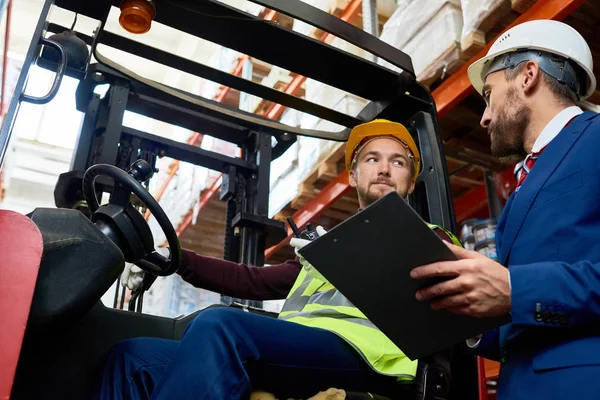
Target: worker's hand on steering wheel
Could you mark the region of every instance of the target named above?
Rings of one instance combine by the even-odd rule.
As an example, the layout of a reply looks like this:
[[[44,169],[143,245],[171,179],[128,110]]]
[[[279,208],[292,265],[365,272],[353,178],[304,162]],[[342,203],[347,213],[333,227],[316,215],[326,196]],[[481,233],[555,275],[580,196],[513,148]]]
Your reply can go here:
[[[144,280],[145,272],[140,268],[134,264],[130,263],[126,263],[125,268],[121,276],[121,285],[131,290],[132,292],[138,290],[141,286]],[[168,258],[170,256],[170,252],[168,248],[157,248],[156,252]]]
[[[141,287],[144,277],[144,272],[142,269],[131,263],[125,263],[125,268],[121,276],[121,285],[128,288],[132,291],[136,291]]]
[[[307,261],[299,252],[304,246],[311,242],[310,240],[298,238],[291,238],[290,244],[294,249],[294,251],[300,262],[309,275],[324,282],[328,282],[328,280],[317,271],[314,266]],[[328,232],[321,226],[317,226],[316,230],[320,238]]]

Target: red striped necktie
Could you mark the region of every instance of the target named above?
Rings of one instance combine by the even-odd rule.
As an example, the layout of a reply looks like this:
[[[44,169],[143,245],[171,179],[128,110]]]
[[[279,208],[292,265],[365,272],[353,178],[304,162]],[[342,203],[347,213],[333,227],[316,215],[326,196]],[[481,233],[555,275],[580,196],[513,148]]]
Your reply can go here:
[[[521,186],[526,177],[529,173],[536,161],[539,157],[545,148],[544,146],[539,152],[535,152],[528,155],[527,156],[523,164],[520,176],[517,184],[517,188]]]

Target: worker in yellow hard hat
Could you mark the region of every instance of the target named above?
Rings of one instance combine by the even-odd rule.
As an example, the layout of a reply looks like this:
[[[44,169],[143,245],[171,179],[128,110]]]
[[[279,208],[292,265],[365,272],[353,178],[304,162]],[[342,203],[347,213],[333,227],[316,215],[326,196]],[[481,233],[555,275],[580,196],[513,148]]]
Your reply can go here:
[[[419,172],[421,163],[419,150],[412,136],[402,124],[382,119],[378,119],[373,121],[356,126],[351,132],[346,145],[345,164],[349,173],[350,185],[357,189],[360,207],[364,208],[382,196],[394,190],[405,198],[414,190],[415,182]]]
[[[416,376],[417,360],[411,360],[393,343],[358,309],[297,252],[309,242],[295,238],[289,243],[295,248],[299,258],[264,268],[203,256],[183,249],[183,259],[178,274],[190,284],[234,297],[258,300],[286,299],[277,319],[223,307],[214,308],[202,311],[187,328],[181,341],[152,338],[137,338],[120,342],[111,351],[102,380],[99,399],[137,399],[150,397],[154,399],[247,398],[251,390],[257,387],[276,394],[278,398],[307,398],[331,386],[351,391],[368,391],[395,398],[405,399],[415,397],[410,384]],[[351,185],[357,189],[360,208],[365,207],[394,190],[404,197],[413,192],[421,163],[418,148],[410,134],[402,124],[382,119],[355,126],[348,138],[346,160]],[[443,240],[460,243],[453,235],[438,227],[430,226]],[[123,276],[124,284],[133,290],[140,280],[130,274]],[[320,236],[327,233],[322,227],[316,227]]]
[[[417,363],[408,359],[399,348],[368,320],[366,316],[330,284],[298,251],[310,241],[293,237],[290,243],[296,250],[296,254],[303,268],[287,298],[286,304],[280,316],[281,319],[331,331],[344,339],[370,364],[373,369],[384,375],[396,376],[401,381],[409,381],[415,376]],[[357,190],[360,209],[364,208],[393,191],[405,198],[413,192],[421,166],[420,153],[412,136],[402,124],[382,119],[376,120],[358,125],[351,131],[346,145],[345,164],[349,174],[349,184]],[[430,228],[443,240],[462,246],[457,237],[439,226],[429,224]],[[320,236],[327,233],[322,227],[316,227]]]

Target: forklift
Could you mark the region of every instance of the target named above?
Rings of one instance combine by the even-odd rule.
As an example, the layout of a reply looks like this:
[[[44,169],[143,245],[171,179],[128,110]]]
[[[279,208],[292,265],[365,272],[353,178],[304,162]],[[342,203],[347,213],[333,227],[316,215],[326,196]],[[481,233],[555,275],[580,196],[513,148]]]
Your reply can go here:
[[[22,283],[17,290],[21,307],[14,307],[5,331],[13,354],[0,374],[11,399],[89,399],[111,346],[122,340],[137,337],[180,339],[187,325],[200,311],[176,319],[142,314],[143,291],[148,289],[156,277],[174,274],[181,264],[181,247],[172,222],[144,185],[154,173],[157,159],[165,156],[224,173],[220,199],[227,202],[224,259],[259,266],[264,265],[264,250],[287,237],[284,223],[268,217],[270,165],[301,136],[344,142],[355,125],[378,118],[404,123],[420,148],[423,166],[409,203],[425,220],[456,233],[456,223],[434,101],[429,91],[416,80],[410,56],[356,27],[298,0],[251,0],[257,4],[306,23],[346,41],[399,68],[395,71],[215,0],[94,0],[46,0],[0,133],[0,166],[4,158],[20,103],[46,104],[54,99],[64,75],[79,79],[75,104],[84,117],[69,171],[61,175],[55,189],[56,208],[38,208],[26,216],[0,211],[0,237],[20,237],[29,257],[22,257],[21,248],[7,249],[6,259],[17,260],[18,267],[1,263],[0,275],[15,276]],[[370,101],[357,116],[351,116],[130,39],[105,29],[110,12],[122,10],[136,2],[137,13],[121,14],[125,24],[142,32],[145,18],[327,84]],[[344,127],[338,133],[290,126],[144,78],[100,53],[98,45],[114,48],[317,117]],[[473,400],[485,398],[486,388],[475,356],[463,345],[420,359],[414,387],[414,400]],[[124,112],[130,111],[196,132],[203,132],[239,146],[241,157],[232,157],[123,126]],[[126,261],[146,270],[143,290],[132,297],[127,311],[114,307],[107,307],[99,300],[120,277]],[[25,93],[27,76],[33,64],[56,72],[54,84],[45,96],[34,97]],[[49,14],[56,7],[95,20],[98,27],[92,32],[81,32],[49,22]],[[156,252],[152,232],[142,213],[148,209],[161,227],[171,251],[169,258]],[[236,303],[227,306],[276,317],[275,313]],[[100,85],[109,85],[103,97],[94,90]],[[2,310],[11,301],[6,294],[0,297]],[[289,52],[271,51],[284,43]],[[110,194],[107,204],[101,204],[102,194]]]

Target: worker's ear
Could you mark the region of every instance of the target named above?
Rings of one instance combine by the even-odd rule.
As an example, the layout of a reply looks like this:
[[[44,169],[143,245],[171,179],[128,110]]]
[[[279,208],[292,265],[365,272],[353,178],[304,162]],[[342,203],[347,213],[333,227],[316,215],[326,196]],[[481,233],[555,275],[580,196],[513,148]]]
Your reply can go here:
[[[354,168],[349,171],[349,183],[351,187],[356,188],[357,186],[357,173],[356,168]]]
[[[414,192],[416,180],[415,179],[411,179],[408,189],[408,195],[412,194],[413,190]]]
[[[534,61],[528,61],[522,69],[521,78],[521,88],[525,94],[530,94],[534,92],[537,87],[539,87],[539,83],[541,79],[541,70],[538,63]]]

